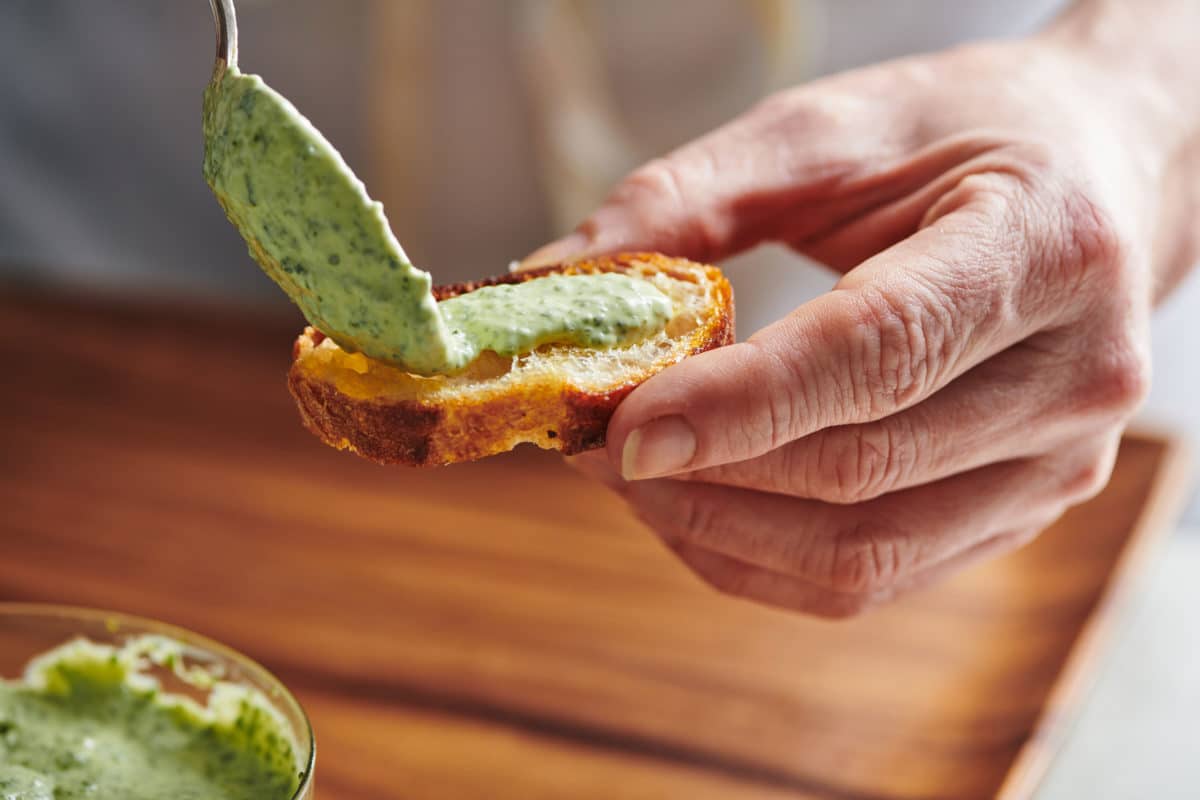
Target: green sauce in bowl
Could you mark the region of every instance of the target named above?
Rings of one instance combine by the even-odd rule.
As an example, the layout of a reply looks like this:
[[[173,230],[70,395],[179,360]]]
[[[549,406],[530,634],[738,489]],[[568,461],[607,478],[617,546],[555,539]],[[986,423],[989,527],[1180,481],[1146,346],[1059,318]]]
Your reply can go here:
[[[243,682],[227,679],[221,661],[191,661],[194,648],[162,634],[143,633],[109,644],[78,637],[32,658],[20,678],[0,681],[0,800],[290,800],[300,796],[310,762],[294,735],[294,729],[264,692]]]

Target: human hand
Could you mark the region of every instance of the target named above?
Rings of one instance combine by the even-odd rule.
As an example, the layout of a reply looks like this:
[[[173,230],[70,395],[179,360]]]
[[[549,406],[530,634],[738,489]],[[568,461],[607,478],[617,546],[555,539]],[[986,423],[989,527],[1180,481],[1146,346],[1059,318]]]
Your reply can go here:
[[[1148,77],[1119,81],[1095,52],[1085,19],[1025,42],[979,45],[849,73],[776,95],[725,127],[632,173],[574,234],[534,254],[527,265],[620,250],[655,250],[705,261],[717,260],[764,241],[780,241],[844,273],[836,287],[745,341],[686,360],[642,384],[620,405],[609,426],[607,453],[581,455],[575,462],[613,487],[694,571],[718,589],[770,604],[831,616],[851,614],[980,559],[1025,543],[1071,505],[1094,495],[1108,480],[1122,428],[1146,393],[1149,379],[1148,318],[1154,301],[1197,255],[1181,224],[1200,170],[1194,131]]]

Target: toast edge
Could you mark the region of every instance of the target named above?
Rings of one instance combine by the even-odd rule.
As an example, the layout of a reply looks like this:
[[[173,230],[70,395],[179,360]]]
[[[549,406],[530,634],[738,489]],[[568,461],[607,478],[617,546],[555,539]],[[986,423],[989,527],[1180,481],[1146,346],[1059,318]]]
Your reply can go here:
[[[602,393],[584,392],[566,384],[555,390],[540,386],[531,392],[518,388],[475,403],[426,404],[410,400],[384,402],[347,396],[330,382],[312,379],[300,366],[300,355],[325,338],[318,330],[308,326],[295,342],[288,384],[306,428],[327,444],[384,465],[437,466],[475,460],[508,451],[524,441],[569,455],[604,446],[608,423],[617,406],[635,387],[670,364],[655,365],[635,380]],[[433,290],[439,300],[489,285],[519,282],[558,272],[628,271],[635,262],[648,263],[669,274],[680,260],[656,254],[633,253],[579,262],[492,278],[483,281],[442,286]],[[701,326],[689,334],[685,357],[732,343],[734,336],[732,287],[718,269],[706,266],[705,277],[716,285],[716,306]]]

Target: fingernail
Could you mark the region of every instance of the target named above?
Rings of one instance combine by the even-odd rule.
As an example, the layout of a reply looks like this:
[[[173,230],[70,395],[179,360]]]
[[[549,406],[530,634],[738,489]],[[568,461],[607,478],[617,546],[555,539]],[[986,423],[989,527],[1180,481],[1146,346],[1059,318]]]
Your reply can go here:
[[[654,420],[633,431],[627,438],[622,450],[621,472],[624,479],[634,480],[660,476],[684,469],[693,459],[696,449],[696,436],[690,424],[681,416],[675,415]]]
[[[521,261],[516,271],[520,271],[554,265],[570,260],[575,257],[581,255],[590,242],[589,238],[580,233],[573,233],[565,237],[550,243],[538,249]]]

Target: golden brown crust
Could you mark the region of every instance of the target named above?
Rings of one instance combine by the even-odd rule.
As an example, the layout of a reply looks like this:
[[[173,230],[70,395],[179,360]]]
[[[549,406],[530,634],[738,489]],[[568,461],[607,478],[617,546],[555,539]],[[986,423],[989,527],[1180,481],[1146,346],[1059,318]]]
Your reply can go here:
[[[568,455],[603,446],[607,424],[618,404],[639,384],[669,364],[648,365],[628,379],[601,392],[581,390],[567,381],[523,385],[468,401],[353,396],[305,366],[307,356],[326,337],[309,326],[296,341],[288,383],[306,427],[326,443],[380,463],[431,466],[474,460],[512,449],[516,444],[528,441],[546,449],[556,449]],[[651,268],[694,281],[698,265],[656,254],[623,254],[527,272],[500,276],[484,281],[439,287],[433,291],[440,300],[487,285],[520,282],[555,272],[568,273],[616,271]],[[697,327],[686,334],[684,353],[689,356],[732,342],[734,334],[732,288],[716,267],[703,267],[703,280],[714,288],[715,301]]]

